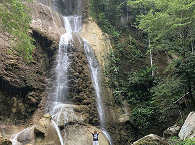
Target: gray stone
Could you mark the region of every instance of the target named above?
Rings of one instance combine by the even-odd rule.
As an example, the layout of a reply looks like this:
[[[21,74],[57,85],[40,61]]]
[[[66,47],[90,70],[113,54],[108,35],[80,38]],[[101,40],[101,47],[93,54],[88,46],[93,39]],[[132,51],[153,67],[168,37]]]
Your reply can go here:
[[[179,133],[179,135],[180,139],[185,140],[187,138],[191,138],[195,137],[195,112],[190,112],[190,113],[185,121],[185,122],[182,127]]]
[[[172,126],[167,129],[163,132],[163,136],[167,138],[173,136],[177,136],[179,132],[181,127],[177,125],[173,125],[175,126]]]

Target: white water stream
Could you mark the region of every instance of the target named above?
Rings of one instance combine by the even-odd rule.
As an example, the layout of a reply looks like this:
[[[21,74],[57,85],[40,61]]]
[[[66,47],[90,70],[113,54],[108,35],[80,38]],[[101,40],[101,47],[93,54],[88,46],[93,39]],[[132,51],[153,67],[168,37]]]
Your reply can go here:
[[[103,104],[102,99],[101,82],[101,75],[99,65],[92,48],[89,46],[86,40],[84,40],[84,47],[85,51],[89,64],[91,72],[91,76],[93,84],[94,87],[96,92],[96,96],[97,108],[100,119],[100,123],[103,134],[105,135],[108,140],[110,144],[111,145],[112,145],[112,140],[109,134],[105,128],[105,116]]]
[[[58,126],[55,122],[56,121],[51,120],[53,125],[57,132],[57,134],[59,138],[61,145],[64,145],[63,137],[62,136],[60,130]]]

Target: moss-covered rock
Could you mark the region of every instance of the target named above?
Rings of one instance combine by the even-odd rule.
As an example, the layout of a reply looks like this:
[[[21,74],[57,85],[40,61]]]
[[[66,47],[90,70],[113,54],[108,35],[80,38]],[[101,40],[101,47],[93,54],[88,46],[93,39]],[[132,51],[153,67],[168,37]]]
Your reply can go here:
[[[169,145],[167,141],[166,143],[166,140],[163,138],[153,134],[149,134],[151,135],[148,135],[140,139],[132,144],[133,145]]]

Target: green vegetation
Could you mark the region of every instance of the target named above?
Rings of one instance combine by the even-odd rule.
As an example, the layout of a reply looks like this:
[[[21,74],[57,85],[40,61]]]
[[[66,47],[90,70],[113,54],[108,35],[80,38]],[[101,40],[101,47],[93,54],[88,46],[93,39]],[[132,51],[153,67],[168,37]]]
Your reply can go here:
[[[170,144],[173,143],[176,145],[194,145],[195,143],[195,138],[189,139],[187,139],[183,141],[182,141],[177,137],[175,136],[169,139]]]
[[[148,128],[151,128],[151,124],[160,126],[162,130],[169,126],[170,121],[175,121],[176,117],[178,117],[178,106],[173,103],[188,92],[191,104],[194,103],[193,97],[195,94],[195,57],[194,53],[195,39],[195,0],[135,0],[91,0],[91,14],[103,31],[109,34],[112,42],[113,49],[107,54],[106,58],[108,62],[105,66],[105,74],[108,79],[106,86],[112,89],[113,95],[117,104],[121,106],[124,99],[132,106],[131,120],[141,131],[146,133],[149,132]],[[159,57],[165,55],[167,58],[167,65],[162,67],[157,61],[161,61]],[[125,24],[120,20],[123,16],[127,21]],[[149,63],[152,59],[153,64]]]
[[[27,13],[28,13],[28,10],[21,0],[4,0],[0,6],[0,31],[4,36],[8,37],[10,43],[11,42],[12,42],[12,46],[18,53],[16,54],[23,56],[25,60],[30,61],[28,60],[32,60],[32,55],[34,47],[33,43],[33,39],[31,38],[29,34],[31,18]]]
[[[152,120],[154,120],[155,119],[156,121],[156,115],[154,114],[159,113],[154,110],[156,109],[151,107],[145,106],[137,106],[132,112],[132,119],[134,123],[138,128],[143,129],[148,129],[154,124],[151,124]]]

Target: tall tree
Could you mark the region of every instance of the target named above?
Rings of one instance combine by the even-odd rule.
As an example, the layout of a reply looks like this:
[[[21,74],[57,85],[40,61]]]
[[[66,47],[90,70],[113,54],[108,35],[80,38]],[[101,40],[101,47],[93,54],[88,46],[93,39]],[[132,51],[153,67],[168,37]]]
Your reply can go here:
[[[193,93],[193,85],[195,81],[193,68],[194,68],[195,63],[193,60],[194,56],[194,51],[195,29],[195,0],[129,0],[129,6],[139,9],[139,16],[137,16],[138,28],[144,31],[147,35],[150,42],[150,50],[156,51],[160,51],[162,50],[170,54],[173,54],[177,60],[175,64],[174,71],[177,76],[182,78],[184,84],[192,97]]]

